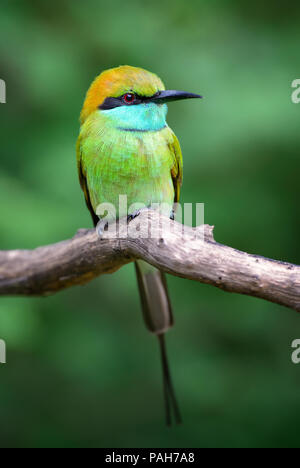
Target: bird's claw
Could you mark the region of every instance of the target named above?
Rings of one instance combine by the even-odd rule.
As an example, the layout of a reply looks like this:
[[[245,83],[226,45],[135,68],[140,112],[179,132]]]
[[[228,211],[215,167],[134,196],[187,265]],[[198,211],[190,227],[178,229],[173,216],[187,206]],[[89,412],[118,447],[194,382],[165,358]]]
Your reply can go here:
[[[137,210],[131,214],[130,213],[127,217],[127,221],[129,224],[129,222],[134,220],[134,219],[140,215],[141,211],[142,210]]]

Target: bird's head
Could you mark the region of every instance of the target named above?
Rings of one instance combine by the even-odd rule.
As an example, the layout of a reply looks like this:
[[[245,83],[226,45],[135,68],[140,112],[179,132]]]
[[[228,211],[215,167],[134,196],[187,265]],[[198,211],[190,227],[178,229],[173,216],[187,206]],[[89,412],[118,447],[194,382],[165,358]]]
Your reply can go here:
[[[95,79],[88,91],[81,114],[81,125],[85,122],[87,118],[98,111],[104,117],[107,124],[124,131],[154,131],[162,129],[166,124],[167,102],[190,98],[201,98],[199,94],[188,93],[180,91],[170,90],[165,90],[165,86],[158,76],[150,72],[143,69],[129,66],[121,66],[103,72]]]

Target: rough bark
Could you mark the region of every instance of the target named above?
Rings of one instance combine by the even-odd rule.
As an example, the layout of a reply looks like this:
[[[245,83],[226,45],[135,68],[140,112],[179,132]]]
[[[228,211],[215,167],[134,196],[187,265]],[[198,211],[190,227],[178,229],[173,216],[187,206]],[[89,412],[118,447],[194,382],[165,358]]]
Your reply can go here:
[[[142,212],[142,213],[130,223],[121,222],[117,237],[111,227],[100,240],[95,230],[80,230],[72,239],[33,250],[0,251],[0,295],[46,295],[55,293],[67,287],[86,283],[98,276],[107,273],[112,273],[124,265],[138,258],[143,259],[170,274],[212,285],[227,291],[262,298],[300,311],[300,266],[249,254],[218,243],[213,239],[213,227],[206,225],[196,228],[185,227],[164,217],[153,211]]]

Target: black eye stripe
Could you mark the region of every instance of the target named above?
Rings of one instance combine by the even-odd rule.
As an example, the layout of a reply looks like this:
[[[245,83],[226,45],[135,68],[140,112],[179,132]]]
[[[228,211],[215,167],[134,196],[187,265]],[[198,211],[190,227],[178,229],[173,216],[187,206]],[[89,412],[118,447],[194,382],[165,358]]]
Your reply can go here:
[[[99,109],[103,110],[107,110],[112,109],[116,107],[124,106],[128,105],[128,103],[124,102],[124,96],[126,96],[126,94],[132,94],[135,96],[135,100],[129,104],[131,105],[136,105],[140,104],[144,102],[148,102],[152,99],[160,94],[160,92],[155,93],[154,95],[149,97],[143,96],[137,94],[132,92],[128,92],[118,97],[107,97],[104,101],[99,107]]]
[[[99,109],[106,110],[107,110],[124,105],[120,99],[121,98],[107,97],[104,101],[99,107]]]

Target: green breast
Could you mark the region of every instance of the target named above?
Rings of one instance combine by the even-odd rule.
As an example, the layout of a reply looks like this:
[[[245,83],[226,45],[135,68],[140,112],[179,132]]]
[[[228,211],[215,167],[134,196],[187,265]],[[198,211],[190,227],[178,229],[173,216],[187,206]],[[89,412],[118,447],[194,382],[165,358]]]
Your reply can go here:
[[[171,174],[171,170],[174,164],[174,156],[169,146],[173,141],[174,136],[169,126],[157,131],[127,131],[100,125],[98,121],[92,120],[81,129],[81,147],[83,168],[86,175],[91,202],[95,212],[101,203],[112,203],[116,208],[116,213],[119,217],[119,195],[126,195],[128,207],[133,204],[140,203],[148,206],[152,203],[167,203],[172,205],[174,198],[174,188]]]

